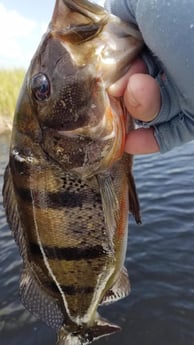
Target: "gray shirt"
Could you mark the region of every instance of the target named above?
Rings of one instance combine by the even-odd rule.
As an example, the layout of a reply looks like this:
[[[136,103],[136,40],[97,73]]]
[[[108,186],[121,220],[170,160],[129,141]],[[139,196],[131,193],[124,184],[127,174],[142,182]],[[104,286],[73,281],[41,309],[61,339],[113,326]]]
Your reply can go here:
[[[105,4],[106,9],[118,16],[125,21],[134,23],[139,27],[145,42],[148,49],[143,53],[143,57],[148,67],[149,73],[156,78],[160,86],[162,101],[162,106],[160,112],[154,120],[149,123],[138,121],[139,124],[145,127],[154,126],[154,134],[158,143],[162,153],[169,151],[174,147],[181,145],[194,139],[194,0],[107,0]]]

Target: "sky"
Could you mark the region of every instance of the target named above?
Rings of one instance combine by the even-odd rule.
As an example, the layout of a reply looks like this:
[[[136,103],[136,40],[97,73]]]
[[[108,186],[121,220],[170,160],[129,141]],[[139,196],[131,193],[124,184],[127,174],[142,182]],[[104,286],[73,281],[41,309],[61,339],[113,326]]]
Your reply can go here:
[[[40,41],[43,34],[46,30],[54,8],[55,0],[0,0],[0,68],[21,68],[19,67],[27,68],[34,53]],[[105,2],[102,0],[96,0],[96,2],[102,5]]]

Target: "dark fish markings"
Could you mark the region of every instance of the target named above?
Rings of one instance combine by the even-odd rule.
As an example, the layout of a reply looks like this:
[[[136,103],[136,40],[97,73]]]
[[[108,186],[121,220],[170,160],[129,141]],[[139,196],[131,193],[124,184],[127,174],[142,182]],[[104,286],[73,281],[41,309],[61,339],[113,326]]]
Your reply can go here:
[[[97,245],[89,247],[68,247],[64,248],[44,246],[43,244],[43,250],[48,259],[67,260],[67,261],[76,260],[87,260],[99,258],[103,256],[107,255],[107,251],[105,251],[101,245]],[[42,256],[41,251],[39,245],[34,243],[30,243],[29,245],[31,253],[34,255]]]
[[[88,199],[88,192],[86,191],[80,191],[78,192],[63,190],[55,192],[50,192],[34,190],[29,189],[20,187],[17,187],[16,190],[21,199],[25,202],[31,203],[35,206],[39,208],[50,208],[54,209],[67,208],[74,208],[79,207],[80,209],[83,205]],[[96,195],[94,200],[93,201],[100,203],[100,194]]]

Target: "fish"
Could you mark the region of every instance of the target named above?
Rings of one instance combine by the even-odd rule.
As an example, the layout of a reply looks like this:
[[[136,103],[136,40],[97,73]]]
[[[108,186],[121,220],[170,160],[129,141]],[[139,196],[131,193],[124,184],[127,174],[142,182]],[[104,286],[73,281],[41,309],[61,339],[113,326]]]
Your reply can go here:
[[[19,291],[23,305],[33,314],[55,330],[57,334],[57,345],[86,345],[99,338],[119,331],[120,327],[104,319],[99,313],[98,306],[110,304],[129,295],[130,285],[127,270],[124,266],[126,251],[129,212],[134,216],[137,223],[141,221],[138,199],[132,172],[132,156],[124,152],[126,135],[133,127],[133,123],[124,106],[123,99],[111,96],[108,91],[110,86],[124,74],[141,51],[143,46],[143,40],[137,28],[108,13],[103,7],[85,0],[57,0],[47,31],[43,36],[26,74],[16,106],[10,146],[9,161],[4,174],[3,198],[6,216],[23,261]]]

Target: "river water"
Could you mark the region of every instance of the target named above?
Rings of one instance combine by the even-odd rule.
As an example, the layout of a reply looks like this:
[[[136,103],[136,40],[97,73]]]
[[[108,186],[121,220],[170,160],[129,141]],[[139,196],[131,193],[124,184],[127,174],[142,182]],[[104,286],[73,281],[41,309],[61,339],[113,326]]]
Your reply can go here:
[[[121,345],[194,345],[194,339],[194,144],[193,142],[164,155],[141,156],[135,159],[134,171],[141,207],[143,225],[137,226],[130,217],[129,222],[129,234],[126,264],[130,277],[132,288],[131,295],[125,299],[101,310],[101,314],[122,327],[122,331],[116,335],[101,339],[95,344],[100,345]],[[32,317],[23,307],[20,303],[18,293],[18,282],[21,269],[21,260],[16,246],[11,236],[10,231],[6,223],[1,196],[0,203],[0,345],[55,345],[55,333],[41,322]],[[0,135],[0,181],[1,187],[3,182],[3,173],[8,157],[8,136]]]

